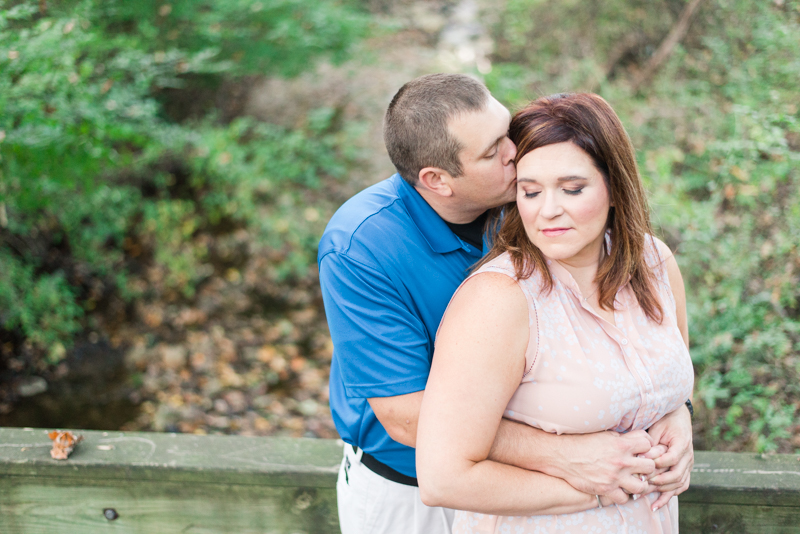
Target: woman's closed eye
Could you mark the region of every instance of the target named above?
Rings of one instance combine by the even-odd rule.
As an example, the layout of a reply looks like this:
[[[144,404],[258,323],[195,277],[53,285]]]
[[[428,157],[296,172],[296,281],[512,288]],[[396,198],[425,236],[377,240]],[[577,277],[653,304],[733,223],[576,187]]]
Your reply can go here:
[[[583,187],[580,187],[575,189],[563,189],[564,193],[571,196],[576,196],[582,193]],[[530,199],[534,198],[538,196],[540,192],[538,191],[534,191],[530,192],[525,192],[523,197]]]

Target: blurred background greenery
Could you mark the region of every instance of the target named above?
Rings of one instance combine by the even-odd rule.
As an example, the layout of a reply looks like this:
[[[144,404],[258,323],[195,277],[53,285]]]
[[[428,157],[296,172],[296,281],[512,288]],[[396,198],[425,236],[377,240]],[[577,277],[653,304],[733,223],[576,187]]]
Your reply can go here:
[[[0,425],[141,429],[335,437],[326,402],[331,347],[316,280],[316,244],[329,216],[350,195],[392,172],[379,136],[383,108],[403,82],[425,72],[459,71],[477,74],[512,111],[537,96],[556,92],[589,90],[601,94],[617,109],[637,149],[659,235],[676,251],[687,286],[693,359],[696,367],[696,447],[717,450],[798,452],[800,448],[800,170],[800,2],[791,0],[612,0],[608,1],[480,0],[384,1],[380,0],[72,1],[0,1]]]

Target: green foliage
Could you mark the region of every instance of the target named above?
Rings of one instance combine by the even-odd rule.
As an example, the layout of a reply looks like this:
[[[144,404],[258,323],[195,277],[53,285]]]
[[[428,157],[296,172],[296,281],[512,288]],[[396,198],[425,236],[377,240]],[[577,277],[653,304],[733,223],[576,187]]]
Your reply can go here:
[[[0,311],[0,325],[4,328],[20,328],[31,342],[43,346],[49,347],[48,361],[55,364],[64,356],[64,348],[60,341],[81,329],[77,319],[83,314],[81,308],[75,304],[75,295],[60,272],[49,275],[35,276],[32,268],[10,254],[0,250]]]
[[[224,69],[228,75],[271,73],[289,76],[298,74],[308,69],[308,64],[325,55],[337,62],[345,58],[353,39],[365,35],[365,16],[353,10],[344,9],[339,2],[309,2],[305,0],[271,0],[266,2],[249,0],[229,0],[222,2],[180,0],[166,3],[161,0],[147,0],[136,2],[120,0],[107,0],[97,4],[93,12],[93,21],[102,26],[106,34],[124,33],[138,41],[136,48],[147,48],[160,51],[166,61],[171,51],[199,52],[213,50],[217,61],[227,61],[224,65],[217,64],[216,68]]]
[[[687,289],[691,350],[698,375],[695,391],[707,410],[700,410],[707,429],[702,441],[709,448],[791,452],[800,400],[800,172],[800,99],[796,88],[800,73],[800,3],[717,0],[704,3],[687,35],[649,85],[636,95],[630,89],[634,78],[678,18],[683,2],[642,2],[626,0],[590,4],[569,2],[556,11],[551,4],[532,0],[512,0],[498,27],[497,63],[487,80],[491,90],[514,107],[541,94],[572,90],[595,90],[609,100],[621,117],[637,147],[643,176],[649,189],[656,228],[677,253]]]
[[[198,119],[180,124],[169,119],[163,96],[165,90],[184,91],[187,99],[198,84],[234,83],[247,74],[292,75],[307,69],[320,59],[342,60],[368,27],[364,15],[335,1],[219,2],[127,2],[111,0],[85,0],[74,2],[0,2],[0,240],[2,329],[16,331],[40,349],[68,345],[70,336],[79,330],[82,308],[92,310],[97,300],[87,288],[87,279],[99,279],[127,298],[148,291],[175,291],[191,298],[198,284],[213,271],[208,237],[242,230],[256,238],[254,247],[276,247],[274,280],[306,276],[313,267],[316,241],[331,203],[320,202],[321,213],[304,212],[307,198],[326,180],[342,178],[356,157],[352,147],[353,127],[339,127],[335,110],[317,109],[293,129],[241,119],[222,125],[211,107]],[[131,283],[130,269],[161,272],[149,287]]]

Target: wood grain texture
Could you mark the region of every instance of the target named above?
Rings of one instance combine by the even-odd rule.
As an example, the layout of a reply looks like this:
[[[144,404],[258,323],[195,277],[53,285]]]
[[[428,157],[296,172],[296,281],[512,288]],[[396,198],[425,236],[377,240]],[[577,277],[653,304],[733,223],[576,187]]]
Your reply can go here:
[[[66,461],[52,460],[49,454],[51,443],[44,430],[30,429],[0,428],[0,475],[13,475],[42,477],[143,480],[232,483],[239,485],[304,486],[334,488],[343,447],[339,441],[301,438],[267,438],[228,436],[201,436],[166,433],[75,431],[85,437]]]
[[[31,534],[59,532],[80,532],[211,533],[330,534],[338,532],[335,486],[342,445],[338,440],[201,436],[174,434],[77,431],[85,437],[67,461],[51,460],[49,453],[51,443],[44,430],[0,428],[0,534]],[[792,455],[763,455],[696,451],[691,489],[680,496],[680,532],[749,533],[780,534],[800,531],[800,457]],[[103,511],[110,508],[119,516],[113,520],[105,519]]]
[[[685,506],[682,502],[679,508],[679,525],[681,533],[714,534],[797,534],[800,530],[800,507],[778,507],[716,504],[708,505],[702,505],[695,503]]]
[[[44,430],[0,429],[0,534],[31,534],[60,532],[189,533],[210,533],[331,534],[339,532],[336,506],[335,483],[342,452],[341,442],[330,440],[177,435],[173,434],[76,431],[85,437],[67,461],[52,460],[49,454],[51,443]],[[110,507],[118,518],[110,521],[102,513]]]
[[[26,534],[61,532],[93,533],[97,532],[150,533],[207,532],[327,534],[339,533],[335,489],[216,484],[192,484],[156,481],[129,481],[62,479],[40,479],[36,477],[2,476],[0,484],[0,532]],[[104,515],[104,509],[114,509],[117,518],[110,521]]]

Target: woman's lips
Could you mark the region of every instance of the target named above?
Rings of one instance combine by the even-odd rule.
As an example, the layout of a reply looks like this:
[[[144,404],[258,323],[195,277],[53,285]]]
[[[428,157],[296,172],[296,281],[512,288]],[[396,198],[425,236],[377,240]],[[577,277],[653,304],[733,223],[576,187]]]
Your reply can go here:
[[[551,228],[547,229],[542,229],[541,232],[547,237],[554,237],[562,235],[567,232],[570,228]]]

